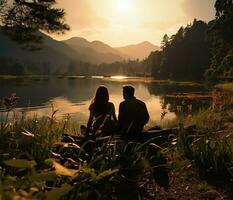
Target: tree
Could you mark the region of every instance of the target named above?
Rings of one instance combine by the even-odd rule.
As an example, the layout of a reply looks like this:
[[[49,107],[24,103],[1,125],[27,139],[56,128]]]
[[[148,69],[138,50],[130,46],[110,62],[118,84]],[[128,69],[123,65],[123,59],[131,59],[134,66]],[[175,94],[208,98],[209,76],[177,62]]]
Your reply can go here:
[[[210,28],[208,36],[211,43],[212,56],[210,69],[208,70],[207,71],[205,75],[207,80],[212,81],[218,81],[218,77],[224,76],[224,74],[228,74],[227,70],[231,71],[231,66],[229,69],[229,58],[232,58],[233,44],[233,37],[232,39],[233,31],[233,0],[217,0],[215,4],[216,12],[216,19],[211,22],[210,24],[211,28]]]
[[[149,72],[151,72],[152,76],[156,78],[159,78],[158,75],[160,73],[159,69],[160,71],[160,67],[162,56],[162,51],[154,51],[156,52],[151,52],[151,53],[148,57],[148,58],[143,61],[142,66]]]
[[[169,38],[167,34],[166,33],[163,37],[161,44],[161,49],[164,49],[168,46],[169,42]]]
[[[42,40],[42,38],[38,32],[43,31],[49,33],[63,33],[68,30],[69,30],[69,26],[64,21],[65,12],[63,9],[55,8],[56,0],[14,0],[13,4],[7,3],[6,0],[0,0],[0,22],[9,36],[14,40],[23,44],[26,46],[31,46],[31,45],[40,43]]]

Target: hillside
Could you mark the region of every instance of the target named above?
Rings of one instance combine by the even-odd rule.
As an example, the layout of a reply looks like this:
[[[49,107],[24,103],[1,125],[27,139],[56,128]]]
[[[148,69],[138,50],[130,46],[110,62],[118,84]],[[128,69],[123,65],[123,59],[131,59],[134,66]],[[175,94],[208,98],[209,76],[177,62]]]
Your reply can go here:
[[[103,63],[112,63],[117,61],[121,61],[125,59],[127,57],[118,51],[114,49],[108,45],[100,41],[96,41],[90,42],[87,40],[83,38],[78,37],[74,37],[64,41],[63,42],[68,45],[74,50],[79,53],[84,55],[89,58],[90,62],[98,64]]]
[[[148,42],[141,43],[137,45],[131,45],[117,49],[114,48],[100,41],[96,41],[90,42],[86,39],[77,37],[64,41],[58,41],[43,33],[39,33],[43,38],[43,42],[41,45],[41,49],[36,51],[31,51],[23,48],[17,43],[13,41],[7,36],[6,36],[0,27],[0,73],[2,74],[9,73],[18,74],[18,64],[20,64],[22,69],[25,67],[29,73],[51,73],[55,72],[62,73],[71,72],[76,74],[83,72],[93,74],[96,70],[96,65],[104,63],[109,64],[123,61],[129,59],[144,58],[143,56],[157,48]],[[118,66],[114,67],[118,69]]]
[[[128,55],[129,58],[133,58],[135,59],[137,58],[141,60],[149,56],[149,54],[153,51],[159,50],[159,47],[152,44],[152,43],[146,41],[135,45],[130,45],[123,47],[121,47],[115,48],[123,54]]]
[[[1,28],[0,31],[0,60],[2,61],[14,63],[15,62],[25,63],[28,67],[33,68],[39,67],[46,65],[53,71],[58,69],[64,71],[70,61],[74,59],[78,60],[82,58],[82,56],[77,54],[74,50],[67,45],[61,42],[59,42],[44,34],[40,33],[44,40],[40,50],[35,51],[31,51],[23,48],[17,43],[13,41],[7,36],[5,34]],[[1,69],[5,67],[0,65]]]
[[[138,44],[125,46],[123,47],[114,48],[100,41],[93,41],[91,42],[83,38],[79,37],[74,37],[64,41],[62,41],[71,47],[76,51],[80,53],[82,53],[88,56],[92,59],[97,59],[97,58],[101,61],[106,63],[110,63],[123,60],[124,59],[141,59],[139,60],[146,58],[151,52],[159,49],[159,47],[154,45],[149,42],[143,42]]]

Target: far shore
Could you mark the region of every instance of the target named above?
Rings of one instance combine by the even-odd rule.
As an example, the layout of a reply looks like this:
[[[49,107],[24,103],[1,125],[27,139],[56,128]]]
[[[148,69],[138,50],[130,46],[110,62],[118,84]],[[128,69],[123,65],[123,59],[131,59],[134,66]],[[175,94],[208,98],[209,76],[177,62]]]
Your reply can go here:
[[[164,80],[160,79],[156,79],[150,76],[135,75],[131,76],[123,75],[111,75],[113,76],[107,75],[0,75],[0,79],[6,80],[15,79],[19,80],[24,79],[28,79],[40,81],[41,80],[46,80],[50,78],[67,79],[102,79],[110,81],[127,82],[135,82],[133,81],[142,82],[153,83],[161,85],[165,85],[190,86],[198,86],[205,85],[205,83],[204,82],[189,80],[168,80],[170,79]],[[210,88],[215,89],[222,91],[226,91],[231,92],[233,91],[233,82],[222,82],[224,83],[219,83],[211,86]]]
[[[60,75],[0,75],[0,79],[33,79],[40,80],[52,78],[69,79],[105,79],[111,81],[119,81],[124,82],[131,81],[148,82],[160,84],[165,84],[184,85],[195,86],[199,85],[203,85],[203,83],[194,81],[186,81],[168,80],[164,80],[154,79],[153,77],[149,76],[142,76],[134,75],[136,76],[118,75],[112,75],[114,76],[106,75]]]

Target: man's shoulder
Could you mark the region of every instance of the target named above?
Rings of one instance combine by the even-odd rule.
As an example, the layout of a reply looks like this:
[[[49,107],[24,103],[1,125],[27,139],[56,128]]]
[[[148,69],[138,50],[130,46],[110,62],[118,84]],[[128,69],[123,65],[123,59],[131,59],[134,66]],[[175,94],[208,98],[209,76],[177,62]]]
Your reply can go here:
[[[139,105],[144,105],[146,104],[142,101],[136,98],[132,98],[132,99],[122,101],[120,104],[120,106],[126,106],[130,104],[131,105],[136,105],[134,104]]]
[[[128,103],[127,102],[126,100],[125,100],[123,101],[119,104],[119,106],[123,106]]]
[[[146,104],[142,101],[136,98],[135,97],[135,101],[137,104],[144,105]]]

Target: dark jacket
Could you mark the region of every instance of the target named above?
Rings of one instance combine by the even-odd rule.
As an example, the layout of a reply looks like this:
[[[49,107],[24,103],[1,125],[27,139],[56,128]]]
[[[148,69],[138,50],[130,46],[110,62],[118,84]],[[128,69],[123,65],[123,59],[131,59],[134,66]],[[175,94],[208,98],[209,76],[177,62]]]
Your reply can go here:
[[[141,133],[145,124],[149,121],[149,114],[146,106],[145,103],[133,97],[133,98],[128,99],[120,103],[119,109],[118,124],[119,130],[122,135],[123,133],[123,136],[135,135]]]

